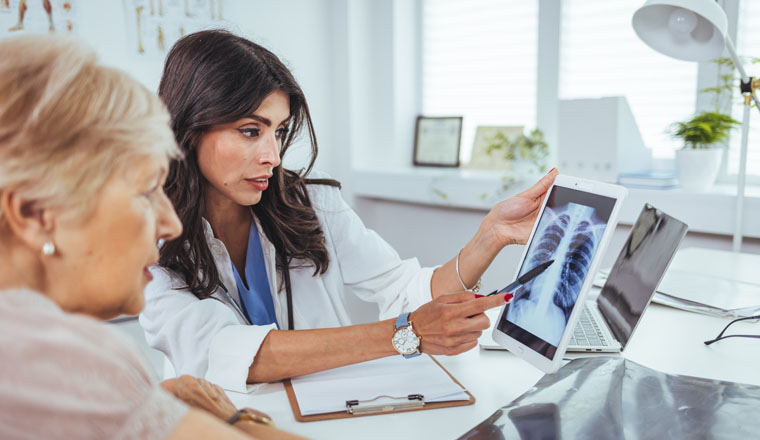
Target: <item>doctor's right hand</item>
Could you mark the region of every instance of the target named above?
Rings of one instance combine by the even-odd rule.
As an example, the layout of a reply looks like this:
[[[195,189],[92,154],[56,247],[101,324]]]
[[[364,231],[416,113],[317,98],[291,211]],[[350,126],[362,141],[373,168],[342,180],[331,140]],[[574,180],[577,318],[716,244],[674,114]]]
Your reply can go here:
[[[469,291],[463,291],[453,294],[443,295],[423,305],[410,314],[409,319],[416,334],[422,337],[420,348],[422,352],[430,354],[455,355],[469,350],[477,346],[477,341],[483,330],[490,328],[490,322],[484,312],[489,309],[503,305],[512,296],[507,293],[476,298],[474,293]]]

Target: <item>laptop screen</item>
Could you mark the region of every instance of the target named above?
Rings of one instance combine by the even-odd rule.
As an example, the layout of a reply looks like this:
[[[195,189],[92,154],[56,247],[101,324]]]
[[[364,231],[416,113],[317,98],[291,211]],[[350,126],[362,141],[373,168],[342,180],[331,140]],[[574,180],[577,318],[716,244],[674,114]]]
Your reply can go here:
[[[686,224],[666,214],[646,203],[631,231],[610,273],[597,301],[599,309],[616,339],[625,347],[673,257],[688,228]]]

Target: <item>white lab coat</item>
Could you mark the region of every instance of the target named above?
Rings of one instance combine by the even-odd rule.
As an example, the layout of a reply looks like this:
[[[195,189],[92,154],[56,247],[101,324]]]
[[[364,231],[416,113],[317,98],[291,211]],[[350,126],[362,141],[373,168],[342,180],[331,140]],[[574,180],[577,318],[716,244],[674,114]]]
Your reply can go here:
[[[313,267],[290,269],[295,329],[313,329],[352,325],[345,299],[346,294],[356,294],[361,300],[378,303],[381,319],[395,317],[403,312],[412,311],[432,299],[430,285],[434,268],[421,268],[416,259],[402,260],[394,249],[372,230],[367,229],[357,215],[342,199],[339,189],[325,185],[309,184],[307,188],[325,237],[325,244],[330,258],[329,269],[323,274],[313,275]],[[171,361],[177,374],[187,374],[202,377],[231,391],[250,392],[258,388],[246,384],[249,367],[268,332],[276,328],[275,324],[259,326],[250,324],[241,311],[239,296],[229,255],[223,243],[214,237],[209,223],[204,219],[204,232],[225,288],[218,287],[210,299],[200,300],[184,287],[186,283],[176,274],[163,268],[151,269],[154,279],[146,288],[146,306],[139,319],[149,345],[163,352]],[[280,291],[275,268],[275,249],[256,221],[259,232],[277,319],[281,329],[287,329],[287,303],[284,285]]]

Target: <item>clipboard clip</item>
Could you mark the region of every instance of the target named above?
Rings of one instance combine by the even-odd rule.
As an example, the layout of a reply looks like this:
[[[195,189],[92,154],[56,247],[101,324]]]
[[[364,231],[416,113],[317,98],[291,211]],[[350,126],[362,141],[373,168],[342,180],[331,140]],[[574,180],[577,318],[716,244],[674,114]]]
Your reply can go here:
[[[381,395],[369,400],[346,400],[346,412],[353,415],[368,414],[421,408],[425,406],[424,396],[421,394],[410,394],[409,396],[397,397],[385,395]],[[364,405],[378,400],[379,399],[392,399],[398,401],[393,403],[384,403],[373,405]]]

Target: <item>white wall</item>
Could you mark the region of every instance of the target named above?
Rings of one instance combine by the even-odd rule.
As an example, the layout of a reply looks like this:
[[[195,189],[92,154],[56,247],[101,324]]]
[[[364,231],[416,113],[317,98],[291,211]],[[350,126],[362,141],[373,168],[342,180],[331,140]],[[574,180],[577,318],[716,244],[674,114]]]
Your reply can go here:
[[[330,158],[341,150],[329,148],[334,141],[337,122],[333,92],[337,85],[332,79],[336,76],[333,50],[335,10],[340,1],[320,0],[292,0],[282,1],[248,0],[225,0],[223,10],[225,19],[220,25],[268,48],[280,57],[291,70],[307,96],[320,145],[323,146],[318,159],[317,167],[333,174],[341,175],[340,168],[334,173]],[[153,91],[157,90],[163,68],[163,60],[139,55],[130,50],[124,1],[81,0],[77,3],[78,35],[95,48],[103,62],[126,71]],[[292,167],[303,166],[307,151],[303,148],[294,148],[286,159],[286,163]]]

